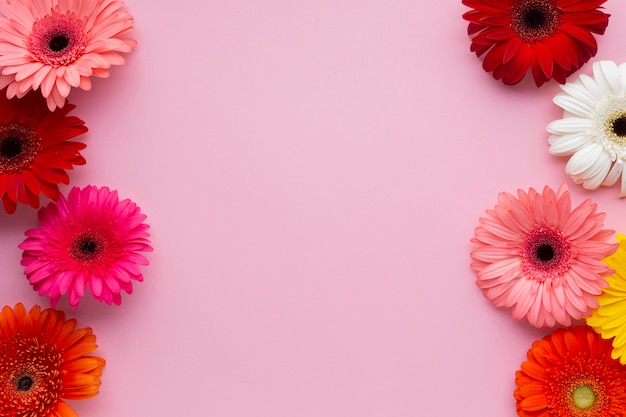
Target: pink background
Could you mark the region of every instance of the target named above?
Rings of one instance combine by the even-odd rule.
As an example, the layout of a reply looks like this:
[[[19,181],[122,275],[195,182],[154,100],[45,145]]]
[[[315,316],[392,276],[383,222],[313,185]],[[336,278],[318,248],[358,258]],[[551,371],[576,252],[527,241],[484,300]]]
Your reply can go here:
[[[469,265],[470,240],[479,217],[496,203],[497,192],[568,183],[576,204],[590,195],[607,214],[607,226],[626,233],[625,204],[615,187],[586,193],[564,174],[565,160],[548,155],[545,125],[562,114],[551,99],[560,89],[553,81],[538,89],[528,80],[514,87],[504,86],[482,70],[480,60],[470,53],[461,0],[425,2],[410,0],[180,0],[129,0],[126,7],[135,16],[137,45],[125,66],[113,68],[110,79],[95,80],[92,92],[73,91],[69,99],[91,130],[85,135],[87,164],[71,173],[72,185],[108,185],[139,204],[148,216],[155,249],[133,296],[124,295],[122,307],[101,305],[86,298],[74,312],[64,299],[59,307],[98,334],[99,354],[107,359],[100,396],[72,404],[82,417],[181,416],[258,417],[515,416],[514,375],[532,341],[548,333],[512,319],[509,311],[494,308],[477,289]],[[35,210],[21,206],[15,215],[0,214],[2,282],[0,304],[50,304],[38,296],[24,279],[18,246],[26,229],[37,226]],[[626,60],[626,3],[610,0],[605,10],[613,16],[595,59]],[[578,74],[592,71],[589,62]]]

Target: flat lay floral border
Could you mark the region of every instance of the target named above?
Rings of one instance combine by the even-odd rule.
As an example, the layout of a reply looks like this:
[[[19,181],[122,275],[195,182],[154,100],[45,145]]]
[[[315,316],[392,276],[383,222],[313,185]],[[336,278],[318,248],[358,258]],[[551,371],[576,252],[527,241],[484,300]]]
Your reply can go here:
[[[142,268],[148,265],[147,252],[152,251],[147,217],[133,201],[106,186],[70,187],[72,171],[89,163],[81,153],[89,124],[77,116],[81,110],[69,102],[73,89],[90,90],[92,77],[107,78],[112,67],[119,66],[138,43],[130,36],[135,21],[122,0],[8,0],[0,3],[0,191],[3,210],[10,216],[20,204],[32,210],[40,226],[26,230],[19,246],[25,279],[41,297],[47,297],[52,307],[26,306],[19,301],[0,310],[0,416],[77,416],[67,401],[90,398],[98,394],[106,359],[96,356],[96,337],[90,327],[81,327],[56,306],[63,297],[76,312],[85,295],[109,305],[119,305],[133,290],[133,282],[143,282]],[[565,183],[540,189],[512,187],[495,196],[496,204],[485,210],[471,238],[471,268],[475,271],[477,287],[495,307],[510,309],[513,320],[523,320],[533,327],[546,329],[546,336],[527,347],[527,358],[511,375],[517,386],[512,394],[521,417],[571,416],[576,417],[622,416],[626,414],[626,235],[603,227],[607,214],[594,200],[574,201]],[[531,77],[539,92],[545,83],[561,83],[561,92],[551,98],[563,115],[546,126],[546,150],[564,165],[564,174],[585,190],[614,186],[617,198],[626,196],[626,65],[607,60],[592,61],[611,18],[603,9],[606,0],[461,0],[469,10],[465,13],[471,50],[494,80],[510,86]],[[593,62],[591,74],[578,73],[585,63]]]
[[[0,196],[4,211],[10,215],[21,205],[31,206],[40,226],[25,231],[25,239],[20,245],[25,277],[39,295],[48,297],[52,308],[26,307],[20,302],[0,310],[0,416],[36,416],[71,417],[77,415],[66,400],[87,399],[98,394],[105,360],[92,354],[97,348],[96,337],[90,327],[78,328],[76,319],[66,319],[64,312],[55,308],[61,297],[67,297],[72,309],[78,309],[80,299],[88,293],[97,301],[112,305],[122,304],[122,293],[132,294],[133,281],[143,281],[141,267],[149,263],[143,253],[152,251],[145,215],[132,200],[119,198],[118,191],[105,186],[72,187],[65,195],[59,185],[69,185],[71,170],[87,163],[81,152],[86,146],[79,137],[88,131],[87,124],[73,113],[80,111],[68,99],[73,89],[91,90],[91,77],[107,78],[112,66],[124,65],[123,53],[130,53],[137,43],[129,36],[135,21],[121,0],[8,0],[0,4],[0,161]]]
[[[480,217],[471,242],[471,268],[476,272],[476,284],[493,306],[510,309],[514,320],[526,320],[531,326],[550,329],[543,339],[535,341],[527,352],[527,359],[515,373],[516,388],[513,394],[518,414],[523,417],[565,416],[580,417],[620,416],[626,413],[626,236],[604,227],[605,214],[591,197],[579,203],[573,202],[566,184],[555,189],[547,185],[542,190],[520,189],[514,194],[506,190],[497,196],[497,204]],[[626,197],[626,177],[623,173],[626,153],[626,65],[607,60],[592,62],[593,75],[577,74],[578,70],[596,55],[598,48],[596,37],[604,34],[611,16],[603,11],[604,0],[461,0],[470,10],[464,14],[471,43],[470,50],[481,60],[484,70],[507,86],[531,76],[538,88],[550,81],[561,84],[561,92],[553,97],[554,104],[563,110],[563,116],[546,127],[548,152],[565,161],[565,172],[574,183],[588,190],[619,185],[619,197]]]

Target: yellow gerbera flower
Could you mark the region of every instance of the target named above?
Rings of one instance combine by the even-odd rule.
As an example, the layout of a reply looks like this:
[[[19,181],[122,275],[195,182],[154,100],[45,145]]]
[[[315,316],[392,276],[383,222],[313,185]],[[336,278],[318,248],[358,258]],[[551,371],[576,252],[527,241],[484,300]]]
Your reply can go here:
[[[598,298],[599,308],[592,310],[592,315],[586,319],[588,325],[590,326],[605,339],[614,338],[612,342],[613,346],[612,358],[619,359],[621,364],[626,364],[626,236],[618,233],[617,238],[619,244],[619,248],[615,253],[605,259],[605,263],[616,272],[606,279],[609,285]]]

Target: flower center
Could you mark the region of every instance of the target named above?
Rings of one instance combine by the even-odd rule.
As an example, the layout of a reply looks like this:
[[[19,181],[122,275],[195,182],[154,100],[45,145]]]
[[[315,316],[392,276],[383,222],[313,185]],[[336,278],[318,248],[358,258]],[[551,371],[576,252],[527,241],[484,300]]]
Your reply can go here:
[[[7,173],[20,171],[30,166],[41,150],[40,139],[36,137],[32,129],[27,128],[18,124],[5,124],[0,127],[0,173]]]
[[[613,141],[622,145],[626,143],[626,112],[622,111],[617,111],[607,119],[607,133],[610,134]]]
[[[73,62],[82,55],[87,44],[87,37],[83,27],[83,22],[72,13],[60,14],[54,12],[36,21],[32,27],[31,33],[26,43],[27,49],[35,60],[51,66],[56,67],[67,65]]]
[[[604,359],[591,357],[586,354],[573,354],[567,351],[567,356],[558,367],[546,369],[545,399],[551,416],[586,417],[595,417],[619,415],[623,415],[622,408],[620,400],[614,401],[619,397],[615,388],[621,390],[621,386],[613,385],[613,380],[622,381],[623,370],[609,366]]]
[[[622,161],[626,160],[626,95],[620,96],[609,95],[603,102],[599,103],[592,118],[591,135],[595,143],[599,143],[610,156],[612,161]]]
[[[543,39],[548,37],[557,31],[562,21],[560,8],[550,0],[519,0],[513,6],[511,10],[511,26],[515,33],[526,42],[532,42]]]
[[[11,340],[4,341],[0,346],[0,408],[0,415],[6,415],[6,407],[10,404],[10,415],[20,416],[49,415],[50,405],[56,403],[62,392],[62,355],[53,344],[43,343],[35,338],[23,339],[19,334]]]
[[[576,407],[583,410],[587,409],[591,407],[595,404],[596,400],[595,394],[593,390],[590,386],[586,385],[582,385],[576,388],[575,388],[572,394],[572,399]]]
[[[569,392],[569,400],[566,402],[568,411],[567,415],[574,417],[592,417],[608,415],[607,408],[610,407],[610,400],[611,396],[610,391],[607,391],[607,387],[602,381],[602,379],[611,377],[606,373],[599,373],[604,378],[598,379],[594,372],[590,373],[579,370],[580,374],[570,376],[569,380],[571,384],[566,392]],[[596,372],[600,370],[605,371],[604,366],[595,367]],[[574,370],[573,366],[570,370]]]
[[[536,250],[536,256],[540,261],[544,262],[548,262],[552,260],[554,258],[555,254],[554,249],[551,245],[547,244],[544,244],[539,246]]]
[[[531,29],[539,29],[545,27],[548,21],[547,16],[544,10],[540,8],[533,7],[525,11],[522,15],[522,20],[525,27]]]
[[[16,389],[21,392],[26,392],[30,390],[33,386],[35,381],[34,380],[30,375],[25,374],[17,377],[15,385],[16,385]]]
[[[65,34],[59,34],[61,35],[54,36],[51,38],[48,45],[51,50],[55,52],[59,52],[66,48],[69,45],[70,41],[67,36],[63,35]]]
[[[17,156],[22,152],[23,146],[22,142],[19,137],[11,136],[7,136],[0,144],[0,155],[4,158],[11,159]]]
[[[79,234],[73,239],[69,249],[71,256],[77,261],[84,263],[90,263],[100,258],[104,252],[105,248],[105,241],[100,234],[90,231]]]
[[[539,227],[528,233],[522,245],[521,253],[522,261],[522,267],[531,279],[535,279],[542,282],[549,278],[557,278],[561,276],[569,269],[570,263],[570,244],[565,238],[562,232],[555,228],[551,227]]]

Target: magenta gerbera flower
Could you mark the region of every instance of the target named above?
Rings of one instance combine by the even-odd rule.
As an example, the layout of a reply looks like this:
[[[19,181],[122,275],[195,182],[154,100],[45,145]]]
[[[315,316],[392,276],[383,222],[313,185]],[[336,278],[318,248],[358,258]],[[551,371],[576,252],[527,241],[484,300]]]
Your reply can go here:
[[[137,42],[125,36],[133,27],[133,17],[123,9],[125,2],[117,0],[9,0],[0,3],[0,88],[6,87],[7,98],[21,97],[31,90],[40,90],[51,110],[64,106],[65,100],[74,86],[88,91],[91,87],[90,76],[108,77],[111,65],[120,65],[125,62],[120,52],[129,53]]]
[[[534,327],[551,327],[558,323],[569,327],[573,319],[579,319],[590,314],[591,310],[599,305],[596,297],[608,285],[604,278],[610,276],[613,272],[602,260],[617,250],[619,244],[606,242],[614,237],[614,230],[603,229],[604,213],[597,211],[597,205],[588,198],[572,211],[569,191],[563,184],[557,192],[546,186],[541,194],[532,188],[527,192],[518,189],[517,197],[509,193],[501,193],[498,197],[498,204],[481,218],[472,241],[473,246],[471,267],[477,271],[477,285],[495,306],[512,308],[513,317],[518,320],[524,318]]]
[[[88,186],[82,189],[73,187],[66,198],[61,195],[58,201],[40,209],[39,214],[40,227],[25,232],[27,238],[18,246],[23,250],[22,263],[29,281],[33,287],[41,295],[48,294],[53,308],[61,296],[67,293],[70,305],[75,309],[83,296],[86,285],[96,301],[119,305],[121,301],[121,290],[132,294],[132,280],[142,281],[143,277],[138,265],[147,265],[148,261],[140,252],[151,251],[148,229],[149,225],[143,222],[146,218],[137,205],[128,199],[119,201],[117,192],[105,187]]]

